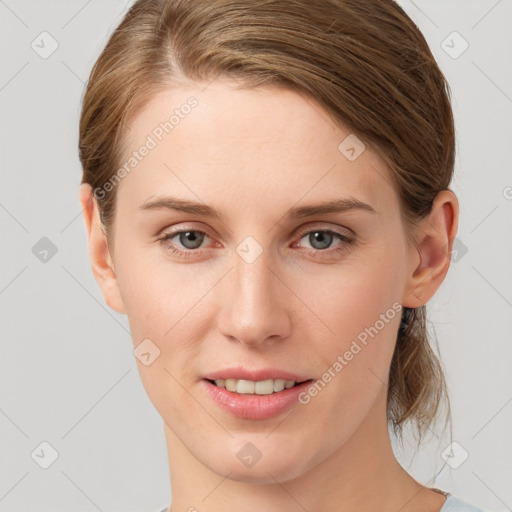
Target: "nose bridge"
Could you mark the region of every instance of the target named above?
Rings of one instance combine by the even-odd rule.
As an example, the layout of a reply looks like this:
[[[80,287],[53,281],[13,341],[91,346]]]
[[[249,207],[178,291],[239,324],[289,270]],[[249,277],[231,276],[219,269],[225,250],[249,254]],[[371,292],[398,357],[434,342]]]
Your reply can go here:
[[[253,239],[248,238],[237,247],[233,257],[234,271],[230,273],[227,286],[228,290],[221,308],[219,327],[222,333],[226,336],[248,345],[260,344],[270,337],[283,337],[287,334],[290,327],[290,317],[286,306],[288,302],[283,295],[283,285],[277,276],[278,270],[269,248],[265,249]]]

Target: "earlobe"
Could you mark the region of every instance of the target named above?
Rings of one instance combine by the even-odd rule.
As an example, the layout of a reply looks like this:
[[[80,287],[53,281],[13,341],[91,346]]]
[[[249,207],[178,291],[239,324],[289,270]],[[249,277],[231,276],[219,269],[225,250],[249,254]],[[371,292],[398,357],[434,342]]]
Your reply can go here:
[[[92,188],[89,184],[85,183],[80,186],[79,198],[83,211],[83,216],[86,228],[88,240],[88,252],[92,270],[95,278],[99,285],[105,300],[110,307],[117,312],[122,314],[126,313],[125,307],[120,292],[119,285],[113,262],[107,242],[106,236],[102,228],[97,201],[93,194]]]
[[[410,250],[417,252],[412,254],[410,274],[403,302],[404,307],[416,308],[425,304],[435,293],[443,281],[449,269],[452,248],[458,225],[458,200],[453,192],[445,190],[438,193],[433,203],[431,211],[427,217],[419,224],[415,235],[416,247]]]

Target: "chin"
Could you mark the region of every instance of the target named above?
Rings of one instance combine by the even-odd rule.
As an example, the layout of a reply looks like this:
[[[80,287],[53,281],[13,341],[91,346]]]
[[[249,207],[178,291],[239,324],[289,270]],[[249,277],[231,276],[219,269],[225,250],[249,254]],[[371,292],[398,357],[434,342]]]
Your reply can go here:
[[[214,464],[210,464],[208,460],[203,460],[203,463],[220,476],[225,477],[229,474],[228,478],[235,481],[248,483],[267,484],[283,483],[294,479],[303,475],[310,469],[304,460],[304,454],[298,451],[286,458],[283,458],[283,452],[276,447],[269,458],[262,455],[260,459],[251,466],[246,466],[239,459],[236,451],[233,455],[235,459],[225,456],[221,459],[217,459]]]
[[[228,470],[224,473],[220,473],[220,476],[225,476],[229,474],[229,479],[234,481],[258,484],[275,484],[277,482],[283,483],[294,479],[300,476],[304,473],[301,469],[291,467],[281,468],[276,468],[272,463],[264,466],[260,466],[258,469],[254,468],[225,468]]]

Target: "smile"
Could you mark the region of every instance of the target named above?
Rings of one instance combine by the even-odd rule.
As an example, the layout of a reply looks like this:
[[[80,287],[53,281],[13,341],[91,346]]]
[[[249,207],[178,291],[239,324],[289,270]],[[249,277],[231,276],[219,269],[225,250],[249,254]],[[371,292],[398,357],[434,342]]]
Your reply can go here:
[[[270,379],[259,381],[255,381],[240,379],[217,379],[208,381],[220,388],[224,388],[228,391],[239,394],[245,394],[268,395],[282,391],[293,387],[300,383],[292,380],[276,379]]]
[[[298,403],[298,396],[311,384],[312,379],[302,382],[280,379],[268,379],[260,381],[253,381],[242,379],[203,379],[202,381],[206,395],[221,409],[226,413],[244,420],[260,420],[269,419],[280,415]]]

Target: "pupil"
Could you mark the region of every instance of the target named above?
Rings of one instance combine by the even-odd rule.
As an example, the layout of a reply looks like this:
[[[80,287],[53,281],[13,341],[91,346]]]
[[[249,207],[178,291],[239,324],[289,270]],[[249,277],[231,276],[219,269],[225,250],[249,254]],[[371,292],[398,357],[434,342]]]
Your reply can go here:
[[[180,234],[180,243],[185,247],[189,249],[195,249],[199,247],[204,239],[204,235],[197,235],[198,232],[193,231],[189,231]]]
[[[333,234],[326,232],[315,232],[310,234],[310,242],[312,246],[316,249],[324,249],[330,245]],[[319,247],[314,245],[319,243]]]

